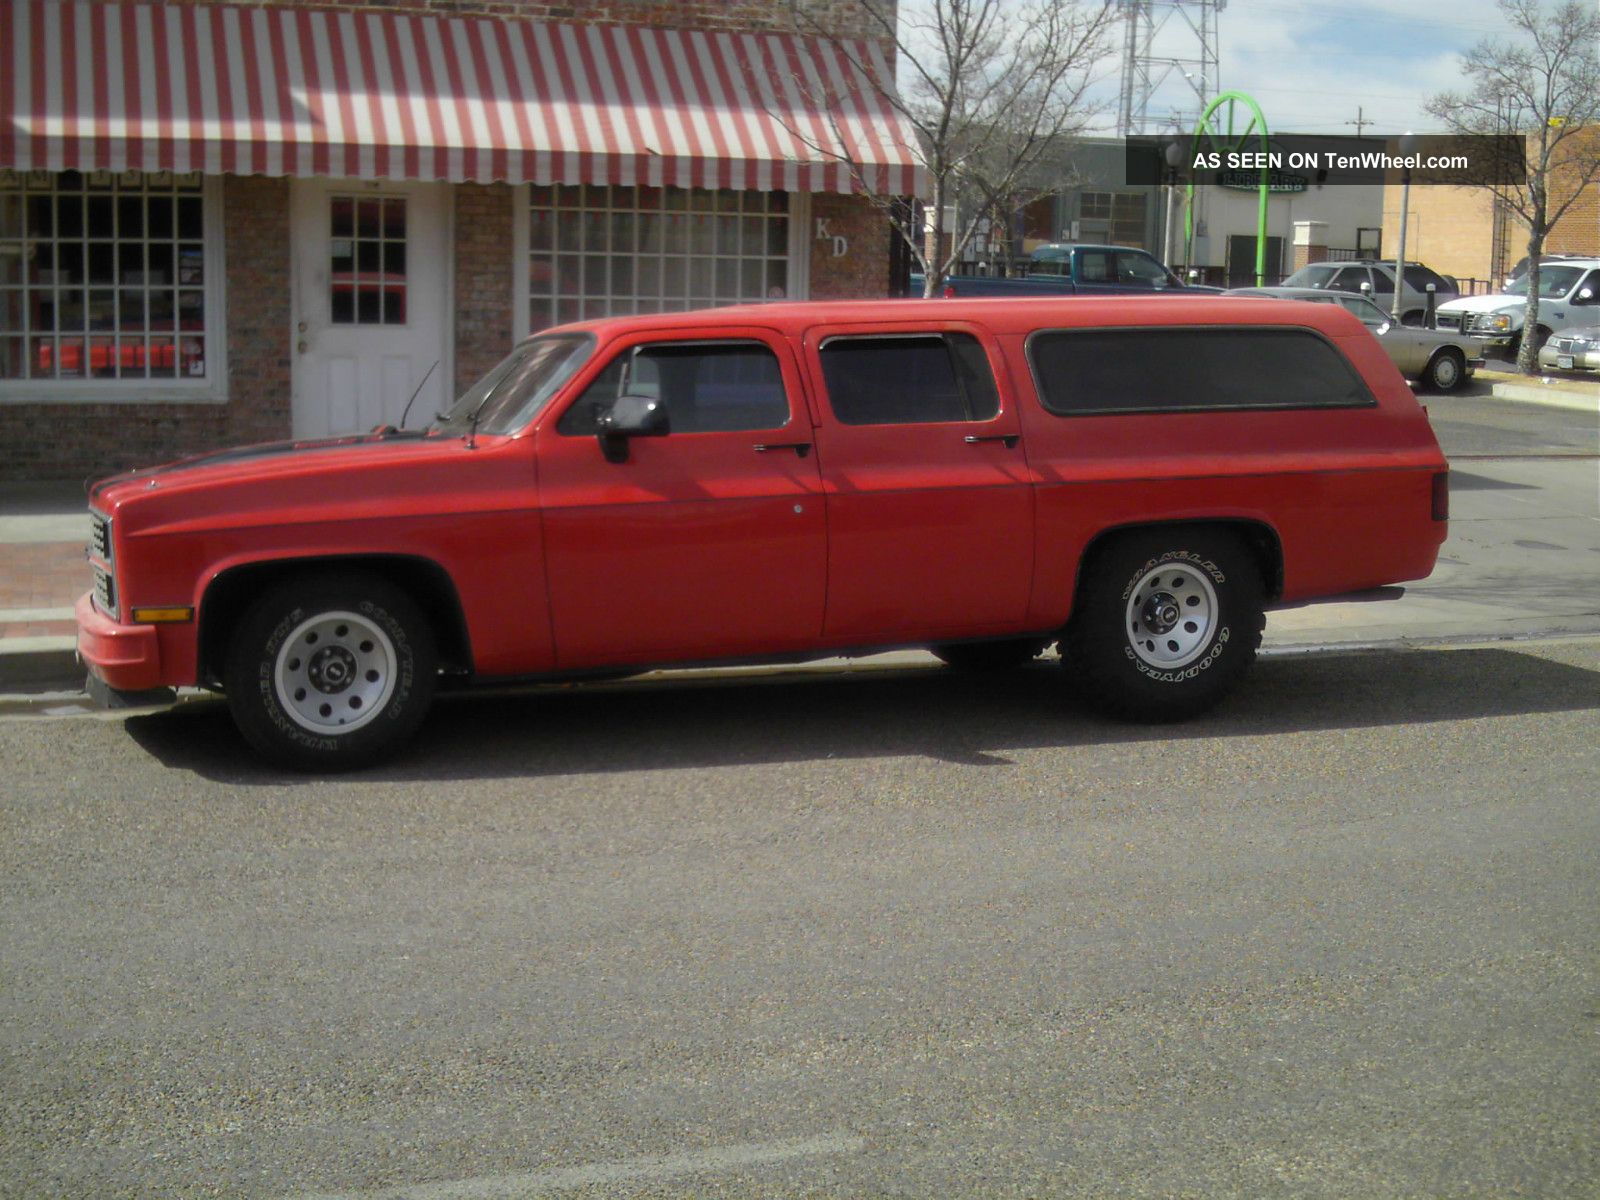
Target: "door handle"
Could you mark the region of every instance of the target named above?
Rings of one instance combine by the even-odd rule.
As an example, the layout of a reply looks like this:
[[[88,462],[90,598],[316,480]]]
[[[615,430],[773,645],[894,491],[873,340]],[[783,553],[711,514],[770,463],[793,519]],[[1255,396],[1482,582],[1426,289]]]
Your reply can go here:
[[[766,453],[772,451],[788,449],[794,451],[799,458],[805,458],[812,449],[812,443],[806,442],[787,442],[783,443],[759,443],[754,446],[755,451],[759,453]]]
[[[1020,440],[1020,435],[1005,435],[977,436],[969,435],[964,438],[965,444],[972,445],[998,441],[1004,443],[1006,449],[1015,448]]]

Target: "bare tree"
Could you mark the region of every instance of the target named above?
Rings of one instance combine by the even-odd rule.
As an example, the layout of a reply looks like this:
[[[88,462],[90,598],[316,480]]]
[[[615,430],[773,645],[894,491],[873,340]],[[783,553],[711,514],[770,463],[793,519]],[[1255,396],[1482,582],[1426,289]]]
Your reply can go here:
[[[995,210],[1010,212],[1062,187],[1066,146],[1086,128],[1102,107],[1086,98],[1111,50],[1109,34],[1117,13],[1116,0],[896,0],[856,0],[884,44],[891,45],[903,88],[856,63],[878,94],[903,116],[916,134],[928,179],[928,221],[920,228],[911,212],[871,186],[870,174],[844,156],[845,137],[835,137],[826,145],[807,139],[812,148],[847,162],[859,190],[884,212],[925,276],[924,295],[932,297]],[[793,0],[797,22],[824,34],[804,0]],[[837,124],[839,105],[826,97],[814,98]],[[945,218],[953,210],[958,216],[953,228],[944,229]]]
[[[1495,195],[1528,226],[1527,302],[1517,368],[1526,374],[1536,371],[1540,263],[1547,234],[1600,175],[1600,57],[1600,17],[1592,1],[1567,0],[1548,6],[1537,0],[1499,0],[1499,7],[1514,35],[1513,40],[1486,39],[1462,58],[1462,70],[1469,83],[1468,91],[1437,94],[1425,108],[1454,132],[1474,135],[1517,134],[1526,141],[1526,172],[1521,184],[1491,184]]]

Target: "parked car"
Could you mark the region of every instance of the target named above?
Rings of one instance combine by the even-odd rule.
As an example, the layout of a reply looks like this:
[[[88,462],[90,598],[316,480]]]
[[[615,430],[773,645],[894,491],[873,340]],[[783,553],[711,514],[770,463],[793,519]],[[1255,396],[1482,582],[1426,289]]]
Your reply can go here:
[[[1600,257],[1540,263],[1537,347],[1542,347],[1553,334],[1600,332]],[[1486,346],[1503,351],[1508,358],[1515,358],[1520,348],[1526,311],[1529,278],[1525,275],[1495,294],[1462,298],[1440,308],[1435,322],[1438,328],[1461,332],[1481,338]]]
[[[1538,365],[1544,369],[1587,371],[1600,371],[1600,332],[1562,334],[1550,338],[1538,352]]]
[[[1505,281],[1508,286],[1527,275],[1530,260],[1528,256],[1523,256],[1513,267]],[[1539,259],[1541,266],[1569,261],[1583,258],[1588,256],[1576,254],[1555,253],[1541,255]]]
[[[1438,392],[1450,392],[1462,386],[1484,362],[1481,346],[1476,340],[1459,334],[1394,324],[1390,315],[1364,296],[1349,293],[1283,286],[1233,289],[1227,295],[1265,297],[1338,305],[1353,313],[1374,335],[1404,376]]]
[[[1164,721],[1204,712],[1241,679],[1258,650],[1265,610],[1428,576],[1447,531],[1448,469],[1425,414],[1370,334],[1343,308],[1216,297],[1185,301],[1109,296],[1099,300],[801,303],[606,319],[552,329],[525,341],[428,428],[221,452],[101,481],[90,490],[93,590],[77,602],[78,648],[98,700],[158,700],[187,685],[221,690],[246,741],[271,759],[301,769],[337,769],[377,760],[411,741],[437,688],[507,680],[559,680],[705,662],[792,660],[919,645],[960,666],[1020,664],[1054,641],[1090,703],[1122,718]]]
[[[1220,288],[1185,283],[1157,259],[1143,250],[1122,246],[1076,243],[1051,243],[1036,248],[1031,254],[1026,276],[1000,277],[955,275],[945,278],[940,294],[944,297],[1045,297],[1066,294],[1140,294],[1163,293],[1189,295],[1219,294]],[[910,295],[922,296],[924,275],[912,274]]]
[[[1282,286],[1346,292],[1370,296],[1385,313],[1392,311],[1395,288],[1396,261],[1353,260],[1308,264],[1283,279]],[[1455,281],[1420,264],[1407,262],[1402,297],[1401,323],[1420,327],[1424,322],[1428,307],[1428,286],[1434,287],[1434,303],[1436,307],[1457,298],[1459,290]]]

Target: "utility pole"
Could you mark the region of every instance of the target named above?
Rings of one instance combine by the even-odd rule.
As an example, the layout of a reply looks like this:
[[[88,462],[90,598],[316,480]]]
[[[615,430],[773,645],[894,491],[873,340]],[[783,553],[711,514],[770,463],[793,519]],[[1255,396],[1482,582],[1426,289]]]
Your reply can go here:
[[[1366,125],[1376,124],[1378,122],[1373,121],[1369,121],[1364,118],[1364,111],[1363,107],[1358,105],[1358,115],[1356,119],[1352,121],[1347,120],[1343,124],[1356,126],[1356,134],[1357,138],[1361,137],[1362,131]]]

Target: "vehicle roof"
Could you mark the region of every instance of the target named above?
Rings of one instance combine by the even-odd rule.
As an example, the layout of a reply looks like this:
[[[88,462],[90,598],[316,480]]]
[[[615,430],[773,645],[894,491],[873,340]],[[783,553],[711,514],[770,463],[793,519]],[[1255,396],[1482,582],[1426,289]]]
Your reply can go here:
[[[1326,302],[1331,299],[1347,298],[1362,299],[1374,304],[1370,296],[1341,289],[1322,289],[1306,287],[1274,286],[1232,288],[1223,294],[1233,296],[1254,296],[1261,298],[1303,299],[1314,302]]]
[[[589,332],[608,339],[636,332],[695,332],[715,338],[719,327],[763,327],[798,337],[811,328],[847,324],[932,330],[968,324],[984,326],[996,334],[1026,334],[1047,328],[1130,327],[1161,325],[1301,325],[1337,335],[1360,323],[1338,305],[1295,303],[1268,309],[1249,297],[1185,294],[1148,296],[1110,295],[1012,298],[867,299],[750,304],[682,312],[603,318],[550,328],[540,333]]]
[[[1139,248],[1119,244],[1101,243],[1072,242],[1054,242],[1041,244],[1032,251],[1032,255],[1037,255],[1040,251],[1051,250],[1067,250],[1078,249],[1101,250],[1137,250],[1141,253],[1149,253]]]
[[[1311,268],[1339,268],[1353,266],[1381,267],[1393,270],[1397,261],[1393,259],[1388,260],[1368,258],[1356,259],[1324,260],[1313,263],[1308,263],[1297,269],[1295,273]],[[1429,271],[1434,274],[1442,274],[1426,264],[1412,259],[1406,259],[1407,268],[1414,267]]]
[[[1312,301],[1319,301],[1330,296],[1356,296],[1361,299],[1367,299],[1356,291],[1345,291],[1340,288],[1285,288],[1285,286],[1264,286],[1264,288],[1230,288],[1222,294],[1226,296],[1280,296],[1284,299],[1294,299],[1303,297]]]

